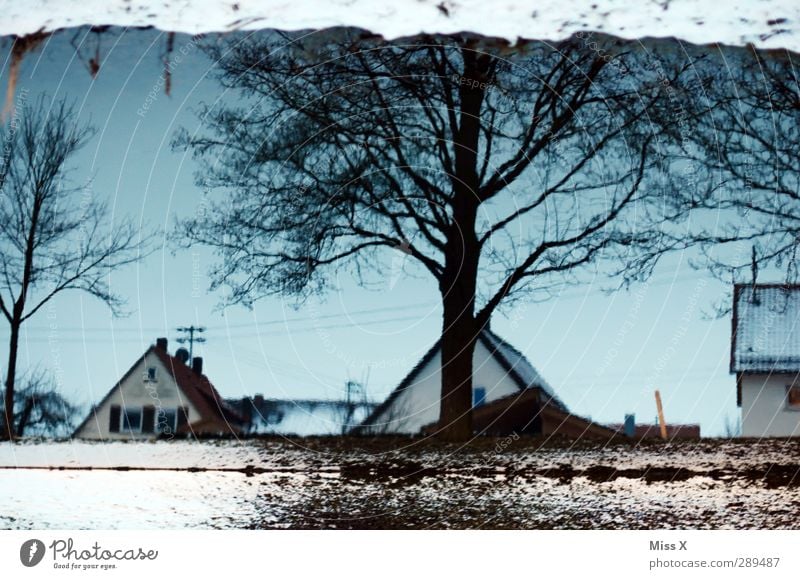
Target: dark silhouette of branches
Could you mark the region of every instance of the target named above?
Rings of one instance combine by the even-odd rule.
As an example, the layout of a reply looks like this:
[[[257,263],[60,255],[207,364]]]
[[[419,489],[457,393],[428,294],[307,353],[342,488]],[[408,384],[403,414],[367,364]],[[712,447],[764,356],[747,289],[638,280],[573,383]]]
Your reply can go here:
[[[515,48],[469,35],[420,37],[391,43],[350,28],[309,35],[270,33],[234,39],[206,47],[218,65],[220,83],[243,97],[239,104],[207,108],[200,113],[208,129],[198,134],[181,133],[175,142],[205,161],[199,185],[226,192],[200,217],[180,222],[179,239],[187,246],[198,243],[213,247],[221,258],[211,272],[212,289],[227,288],[227,302],[249,304],[263,296],[280,293],[302,294],[323,290],[333,268],[351,268],[357,273],[379,269],[381,257],[402,250],[437,281],[443,302],[443,380],[440,424],[443,438],[462,439],[470,435],[472,355],[476,336],[503,303],[594,275],[603,261],[605,271],[629,281],[648,275],[661,253],[686,245],[679,228],[691,207],[677,188],[670,168],[682,148],[677,133],[669,128],[677,105],[666,89],[684,84],[690,66],[667,52],[659,57],[620,42],[598,37],[602,50],[578,38],[559,43],[523,42]]]
[[[797,55],[784,51],[759,51],[750,48],[725,51],[724,69],[715,85],[707,87],[707,96],[713,105],[696,112],[697,129],[692,136],[691,161],[705,168],[706,179],[716,182],[716,194],[705,198],[702,206],[719,217],[702,234],[708,259],[702,263],[721,279],[745,281],[754,263],[766,269],[772,267],[784,271],[787,280],[796,282],[798,277],[797,253],[800,240],[800,79]],[[719,67],[721,58],[705,63],[710,67]]]
[[[29,376],[25,377],[21,380],[22,385],[15,394],[15,404],[13,418],[15,437],[20,437],[33,435],[44,436],[68,436],[74,429],[79,418],[79,408],[67,400],[58,390],[56,380],[40,368],[32,371]]]
[[[85,292],[108,304],[114,314],[119,314],[125,301],[109,287],[109,273],[141,259],[150,239],[126,220],[112,222],[105,202],[98,199],[88,187],[74,187],[67,182],[68,162],[93,134],[91,127],[79,124],[72,108],[64,101],[50,103],[43,98],[33,104],[25,103],[0,133],[4,147],[0,175],[0,313],[9,325],[10,337],[5,382],[4,424],[8,425],[9,409],[14,408],[14,390],[20,329],[25,322],[35,315],[53,298],[65,291],[76,290]],[[14,429],[3,428],[7,437],[14,438]]]

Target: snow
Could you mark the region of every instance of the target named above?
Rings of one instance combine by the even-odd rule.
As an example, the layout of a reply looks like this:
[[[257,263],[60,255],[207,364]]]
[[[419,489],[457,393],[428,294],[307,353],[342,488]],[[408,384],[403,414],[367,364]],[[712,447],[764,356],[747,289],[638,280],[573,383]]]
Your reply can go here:
[[[666,0],[635,3],[634,9],[629,0],[543,0],[534,3],[517,0],[383,0],[319,0],[315,1],[241,0],[222,2],[215,0],[130,0],[126,1],[92,0],[28,0],[24,2],[0,0],[3,18],[0,22],[0,34],[21,34],[84,25],[154,26],[165,30],[193,33],[270,28],[305,29],[344,25],[364,28],[391,38],[425,32],[450,33],[468,31],[515,40],[519,37],[556,40],[565,38],[578,31],[593,30],[628,38],[673,36],[694,43],[718,42],[735,45],[753,44],[758,47],[800,49],[800,4],[794,0],[743,0],[724,2],[708,2],[704,0]]]
[[[740,286],[735,295],[735,347],[732,370],[754,372],[800,372],[800,329],[800,287],[764,286],[757,286],[754,297],[752,287]]]
[[[521,438],[499,452],[493,438],[471,447],[438,445],[402,447],[397,440],[385,442],[336,438],[130,444],[57,443],[0,445],[0,528],[30,529],[326,528],[561,528],[650,529],[677,528],[788,529],[797,527],[797,507],[800,503],[800,440],[703,441],[672,444],[603,446],[577,443],[573,446],[537,447],[534,439]],[[41,464],[44,456],[52,467],[75,465],[76,455],[82,466],[110,464],[148,464],[163,469],[150,471],[8,469],[10,459],[19,464]],[[240,470],[163,470],[189,464]]]
[[[253,419],[252,434],[273,434],[301,436],[314,436],[341,435],[343,430],[347,412],[347,406],[341,401],[289,400],[266,401],[270,406],[271,410],[269,414],[256,414]],[[361,405],[355,408],[349,422],[350,426],[360,423],[367,415],[371,407]]]
[[[173,443],[158,442],[100,442],[70,441],[61,443],[43,444],[32,442],[23,442],[16,444],[0,443],[0,467],[28,467],[113,468],[117,467],[186,469],[191,468],[239,468],[259,461],[255,446],[228,441],[218,443],[182,441]]]

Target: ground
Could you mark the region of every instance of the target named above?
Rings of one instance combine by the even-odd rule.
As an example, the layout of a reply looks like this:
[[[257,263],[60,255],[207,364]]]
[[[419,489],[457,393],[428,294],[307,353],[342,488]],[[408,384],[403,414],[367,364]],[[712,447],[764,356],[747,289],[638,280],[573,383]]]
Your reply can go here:
[[[481,438],[464,447],[410,439],[364,439],[338,438],[97,444],[76,442],[0,444],[0,528],[22,529],[31,528],[333,528],[632,529],[798,529],[797,513],[800,509],[800,439],[712,440],[638,444],[553,441],[510,437],[505,439]]]

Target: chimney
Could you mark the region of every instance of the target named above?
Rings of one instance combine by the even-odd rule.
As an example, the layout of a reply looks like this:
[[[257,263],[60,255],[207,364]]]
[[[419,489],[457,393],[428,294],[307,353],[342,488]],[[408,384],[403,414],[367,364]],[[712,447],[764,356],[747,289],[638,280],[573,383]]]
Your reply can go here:
[[[203,367],[203,361],[202,357],[193,357],[192,362],[192,369],[197,375],[202,375]]]
[[[167,352],[168,348],[168,341],[166,337],[161,337],[156,339],[156,347],[161,350],[165,352]]]

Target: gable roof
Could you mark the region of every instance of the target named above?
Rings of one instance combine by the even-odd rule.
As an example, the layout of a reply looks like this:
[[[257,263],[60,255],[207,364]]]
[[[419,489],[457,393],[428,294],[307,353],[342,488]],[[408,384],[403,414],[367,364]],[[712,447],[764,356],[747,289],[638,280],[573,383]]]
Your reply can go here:
[[[151,345],[145,353],[137,359],[134,363],[109,391],[98,404],[94,405],[86,417],[74,431],[73,436],[77,435],[95,414],[95,410],[105,404],[109,399],[131,375],[140,363],[147,360],[148,356],[154,356],[159,359],[170,374],[181,391],[199,412],[203,422],[211,422],[230,430],[234,430],[242,423],[242,419],[221,396],[205,374],[199,375],[184,363],[156,345]]]
[[[557,397],[551,388],[526,357],[522,353],[489,329],[483,329],[478,336],[478,342],[482,343],[511,378],[520,390],[531,388],[540,388],[546,395],[549,402],[565,412],[567,407]],[[361,431],[363,427],[373,424],[377,419],[397,398],[401,393],[414,383],[418,375],[440,350],[441,342],[441,336],[386,399],[374,409],[360,425],[353,432]]]
[[[177,384],[201,414],[204,419],[219,419],[227,426],[240,424],[244,420],[228,403],[220,394],[205,374],[199,374],[187,365],[167,352],[155,346],[151,346],[147,353],[152,352],[157,356],[168,370]]]
[[[766,284],[738,284],[734,286],[731,347],[731,372],[800,372],[800,285]]]

